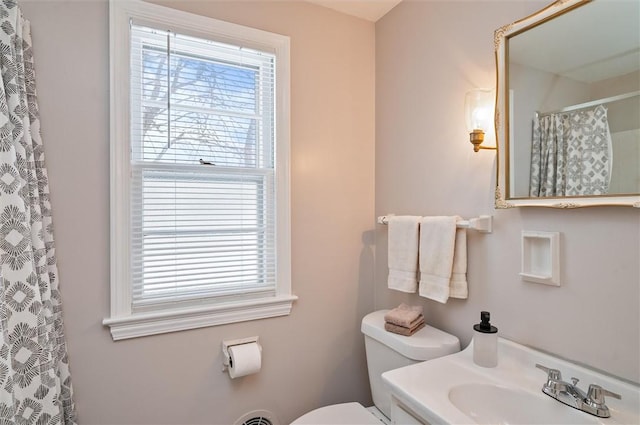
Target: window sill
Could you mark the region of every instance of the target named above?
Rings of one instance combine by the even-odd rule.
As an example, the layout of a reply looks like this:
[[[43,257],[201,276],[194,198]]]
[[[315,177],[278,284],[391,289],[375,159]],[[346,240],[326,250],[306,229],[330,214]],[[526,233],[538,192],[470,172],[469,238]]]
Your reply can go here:
[[[103,320],[103,325],[109,326],[114,341],[157,334],[186,330],[266,318],[289,315],[293,303],[298,297],[294,295],[287,295],[274,298],[220,305],[214,305],[203,307],[132,314],[124,316],[113,316]]]

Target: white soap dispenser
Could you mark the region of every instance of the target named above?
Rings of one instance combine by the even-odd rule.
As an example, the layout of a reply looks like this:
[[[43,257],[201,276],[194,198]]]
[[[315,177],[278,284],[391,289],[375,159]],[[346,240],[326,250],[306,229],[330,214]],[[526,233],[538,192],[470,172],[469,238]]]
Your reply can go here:
[[[497,333],[498,329],[490,324],[490,312],[482,311],[481,314],[481,323],[474,325],[475,333],[473,339],[473,355],[474,363],[480,366],[489,368],[497,366]]]

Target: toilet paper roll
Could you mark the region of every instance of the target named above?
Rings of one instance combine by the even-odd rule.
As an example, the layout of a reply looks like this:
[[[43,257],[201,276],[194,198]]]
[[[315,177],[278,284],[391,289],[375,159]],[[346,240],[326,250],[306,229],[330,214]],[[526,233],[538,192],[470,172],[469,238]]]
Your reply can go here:
[[[235,378],[244,376],[258,372],[261,368],[261,350],[259,344],[256,342],[244,344],[235,345],[228,348],[230,358],[229,361],[229,374],[232,379]]]

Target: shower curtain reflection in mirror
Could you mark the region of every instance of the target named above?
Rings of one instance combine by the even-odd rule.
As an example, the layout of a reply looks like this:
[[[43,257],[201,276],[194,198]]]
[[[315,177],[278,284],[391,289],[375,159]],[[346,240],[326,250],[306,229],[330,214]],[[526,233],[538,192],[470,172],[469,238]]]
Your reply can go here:
[[[604,195],[609,192],[613,159],[612,142],[607,116],[607,108],[601,105],[591,108],[574,111],[543,114],[537,114],[533,123],[532,149],[530,179],[530,197],[583,196]]]

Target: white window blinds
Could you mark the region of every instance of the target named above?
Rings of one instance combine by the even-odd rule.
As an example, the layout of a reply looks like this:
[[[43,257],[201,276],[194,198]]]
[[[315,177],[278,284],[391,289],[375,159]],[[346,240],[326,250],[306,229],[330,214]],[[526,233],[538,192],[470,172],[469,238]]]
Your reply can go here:
[[[271,53],[133,24],[131,28],[130,151],[131,165],[130,217],[132,304],[134,312],[177,302],[196,303],[214,297],[224,301],[276,295],[275,202],[275,127],[275,56]]]

